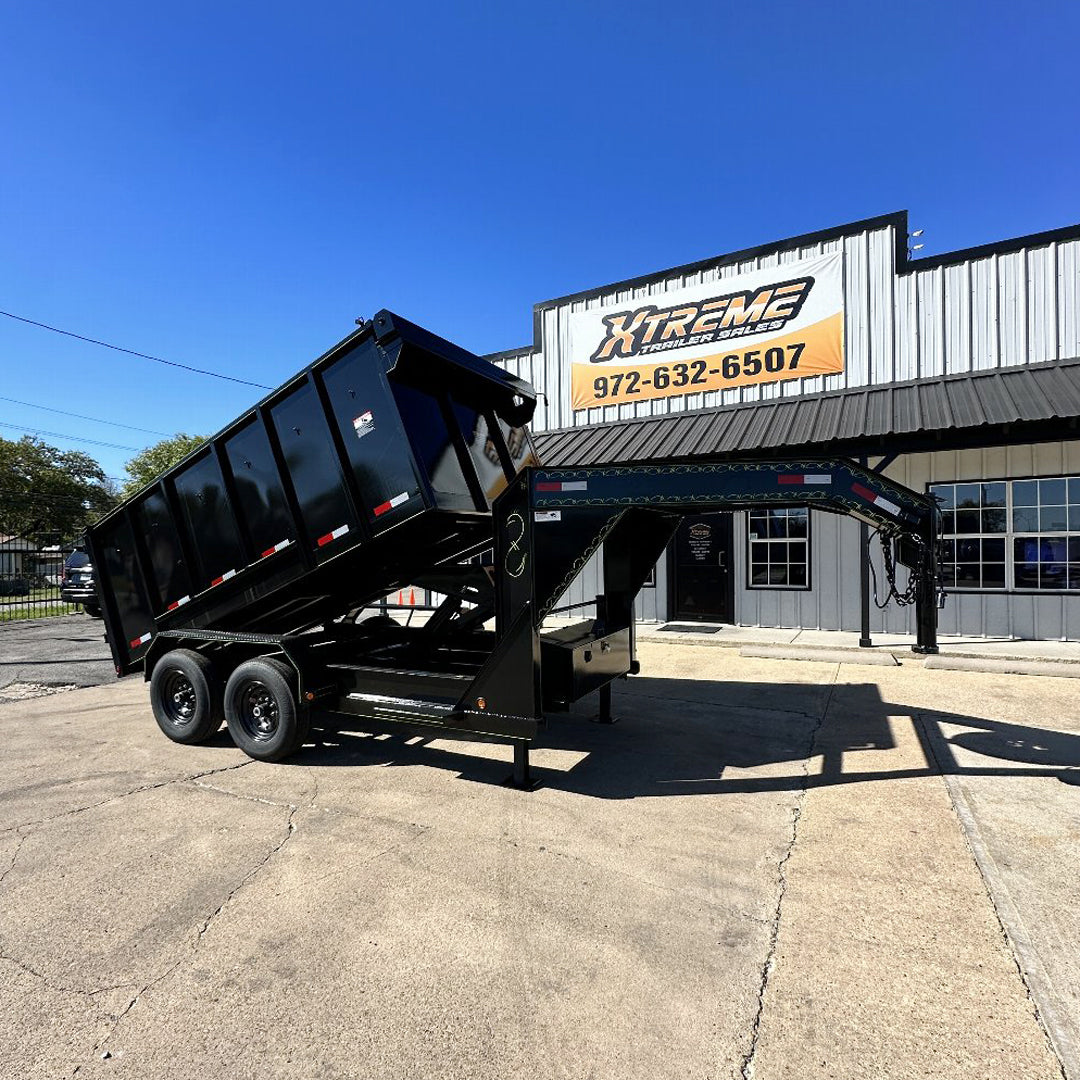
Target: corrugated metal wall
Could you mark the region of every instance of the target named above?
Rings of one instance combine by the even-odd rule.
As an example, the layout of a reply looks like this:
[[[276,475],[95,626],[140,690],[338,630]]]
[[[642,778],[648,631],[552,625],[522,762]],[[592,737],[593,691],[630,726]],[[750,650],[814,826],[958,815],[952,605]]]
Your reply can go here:
[[[895,275],[895,230],[890,226],[739,263],[666,278],[650,284],[540,309],[541,340],[538,352],[524,351],[499,362],[546,393],[533,425],[540,430],[746,402],[1018,364],[1080,356],[1080,241],[1053,242],[1038,247]],[[846,370],[838,374],[573,412],[570,408],[569,316],[572,312],[663,295],[666,291],[790,263],[838,250],[844,251]]]
[[[537,430],[583,425],[978,370],[1080,357],[1080,240],[1068,240],[896,274],[894,229],[891,225],[731,265],[672,275],[649,284],[539,308],[540,349],[506,356],[499,362],[546,393],[532,425]],[[840,374],[572,412],[570,408],[569,314],[649,297],[662,297],[666,291],[790,263],[838,250],[844,253],[846,370]],[[860,618],[858,583],[858,525],[853,521],[815,512],[812,549],[812,590],[807,592],[747,590],[745,517],[736,515],[736,610],[739,623],[750,625],[859,630]],[[942,633],[1071,639],[1080,637],[1080,597],[954,593],[941,616]],[[1053,444],[911,456],[895,463],[888,474],[919,491],[927,482],[1080,472],[1080,443]],[[666,619],[668,608],[666,572],[660,564],[656,587],[644,590],[637,605],[640,619]],[[582,602],[600,591],[598,564],[594,558],[575,582],[562,603]],[[885,612],[871,611],[875,631],[912,632],[912,612],[889,607]]]

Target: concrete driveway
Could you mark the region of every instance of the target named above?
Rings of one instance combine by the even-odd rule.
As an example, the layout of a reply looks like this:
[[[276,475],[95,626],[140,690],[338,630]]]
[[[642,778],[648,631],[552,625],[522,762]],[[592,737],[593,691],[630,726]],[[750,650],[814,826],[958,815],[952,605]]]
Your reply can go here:
[[[71,615],[16,621],[0,624],[0,701],[34,695],[49,687],[77,687],[115,683],[115,672],[108,646],[104,639],[104,623],[79,612]]]
[[[137,679],[0,706],[5,768],[0,779],[0,1076],[13,1077],[611,1078],[944,1077],[1056,1078],[1074,1065],[1080,923],[1075,899],[1080,751],[1074,681],[741,658],[730,649],[644,643],[642,677],[617,685],[615,727],[589,724],[586,711],[553,719],[533,760],[545,786],[529,795],[499,786],[510,769],[508,748],[339,732],[280,766],[249,762],[221,734],[208,747],[180,748],[158,734]]]

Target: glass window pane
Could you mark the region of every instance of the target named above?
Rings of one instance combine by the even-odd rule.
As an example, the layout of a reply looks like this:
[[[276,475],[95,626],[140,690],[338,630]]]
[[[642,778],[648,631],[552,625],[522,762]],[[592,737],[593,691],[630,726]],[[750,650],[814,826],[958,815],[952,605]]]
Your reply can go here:
[[[754,563],[763,564],[768,562],[768,550],[769,544],[761,542],[753,542],[751,545],[751,561]]]
[[[1057,478],[1039,481],[1039,498],[1041,504],[1062,504],[1066,502],[1066,483],[1064,479]]]
[[[942,531],[944,535],[948,535],[955,534],[955,513],[951,510],[942,512]]]
[[[1064,589],[1066,581],[1066,566],[1061,563],[1041,563],[1040,568],[1040,589]]]
[[[1080,565],[1076,564],[1070,564],[1068,573],[1067,588],[1074,590],[1080,589]]]
[[[1038,588],[1038,563],[1026,562],[1017,562],[1015,568],[1015,586],[1019,589]]]
[[[956,542],[956,562],[978,562],[980,558],[980,541],[977,539],[958,539]]]
[[[774,542],[768,544],[769,552],[769,561],[771,565],[786,564],[788,544],[785,542]]]
[[[807,584],[806,568],[804,565],[794,564],[789,569],[789,585],[799,587],[803,587]]]
[[[1070,537],[1068,541],[1068,558],[1071,563],[1080,563],[1080,536],[1076,537]]]
[[[1044,538],[1040,544],[1040,562],[1062,562],[1066,560],[1067,541],[1063,538]]]
[[[988,589],[1000,589],[1005,587],[1006,576],[1004,563],[984,563],[982,574],[982,587]]]
[[[981,512],[982,526],[983,533],[1004,533],[1006,530],[1006,511],[1003,509],[988,509]]]
[[[1013,529],[1017,532],[1038,532],[1038,510],[1034,508],[1014,508],[1013,515]]]
[[[787,567],[786,566],[771,566],[769,569],[769,584],[774,585],[783,585],[787,583]]]
[[[1069,502],[1076,505],[1080,505],[1080,478],[1070,478],[1068,482],[1068,498]]]
[[[1069,527],[1070,531],[1080,532],[1080,505],[1072,504],[1069,508],[1068,514],[1069,518]]]
[[[796,562],[805,563],[807,560],[807,545],[805,541],[797,541],[788,544],[789,560],[794,563]]]
[[[803,537],[807,536],[808,530],[808,513],[804,510],[798,510],[791,513],[788,520],[788,535],[792,537]]]
[[[755,515],[751,515],[748,524],[748,528],[751,538],[756,539],[763,539],[767,534],[767,520],[763,517],[759,517]]]
[[[1006,504],[1006,482],[991,482],[982,485],[982,503],[983,507],[995,507],[1004,508]]]
[[[955,566],[951,564],[943,564],[941,569],[942,583],[945,588],[955,588]]]
[[[956,534],[977,534],[980,530],[980,516],[978,510],[958,510],[956,514]]]
[[[943,542],[942,549],[942,560],[945,562],[951,562],[955,561],[955,551],[956,541],[949,539]]]
[[[1016,562],[1038,562],[1039,553],[1039,541],[1037,537],[1014,538],[1013,553]]]
[[[956,484],[956,506],[959,508],[969,507],[970,508],[977,508],[980,504],[980,485],[975,483]]]
[[[1035,506],[1038,502],[1038,481],[1030,480],[1014,481],[1012,485],[1013,506]]]
[[[770,515],[769,524],[769,536],[775,538],[786,538],[787,534],[787,518],[783,511],[772,511]]]
[[[1068,526],[1067,521],[1066,507],[1062,505],[1050,506],[1044,505],[1040,512],[1040,523],[1041,531],[1048,532],[1066,531]]]
[[[938,499],[939,504],[942,509],[950,509],[954,507],[955,503],[955,498],[954,487],[952,484],[930,485],[930,494]]]
[[[984,539],[982,542],[982,557],[984,561],[1005,562],[1005,538],[999,539]]]
[[[755,565],[752,567],[751,580],[752,585],[766,585],[768,582],[768,568],[764,566]]]
[[[956,586],[959,588],[977,588],[979,585],[979,564],[967,564],[959,563],[956,568]]]

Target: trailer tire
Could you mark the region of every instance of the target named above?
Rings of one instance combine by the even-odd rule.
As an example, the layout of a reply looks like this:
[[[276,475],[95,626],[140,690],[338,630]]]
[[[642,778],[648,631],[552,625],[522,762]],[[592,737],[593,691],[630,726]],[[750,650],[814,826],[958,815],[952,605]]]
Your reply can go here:
[[[155,665],[150,682],[151,705],[156,720],[163,733],[172,741],[184,744],[195,744],[205,741],[220,728],[223,718],[220,684],[211,661],[204,655],[193,650],[178,648],[165,653]]]
[[[256,760],[277,761],[291,754],[301,746],[307,735],[306,716],[299,708],[293,687],[295,672],[284,662],[270,658],[256,658],[243,663],[232,673],[225,688],[224,709],[229,731],[237,747]]]

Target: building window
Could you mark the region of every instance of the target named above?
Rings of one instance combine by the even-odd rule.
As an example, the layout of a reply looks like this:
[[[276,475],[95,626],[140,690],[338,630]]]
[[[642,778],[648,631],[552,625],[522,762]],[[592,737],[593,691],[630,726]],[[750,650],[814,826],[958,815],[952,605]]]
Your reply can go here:
[[[751,510],[747,512],[748,550],[748,584],[749,588],[806,589],[810,588],[809,565],[809,510],[805,508]]]
[[[944,543],[942,557],[944,586],[954,590],[1080,591],[1080,477],[1055,477],[1034,479],[971,482],[929,485],[931,494],[937,497],[942,510]]]

